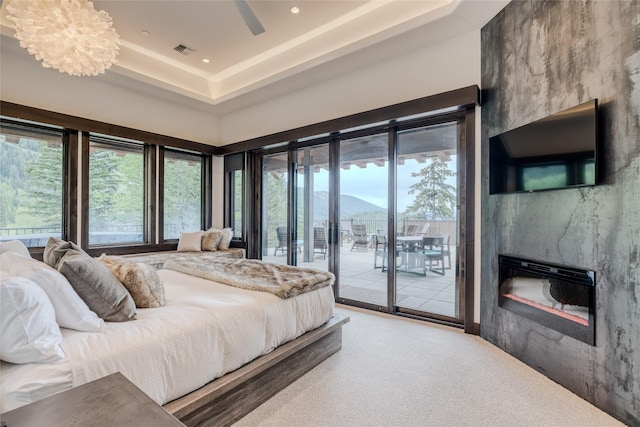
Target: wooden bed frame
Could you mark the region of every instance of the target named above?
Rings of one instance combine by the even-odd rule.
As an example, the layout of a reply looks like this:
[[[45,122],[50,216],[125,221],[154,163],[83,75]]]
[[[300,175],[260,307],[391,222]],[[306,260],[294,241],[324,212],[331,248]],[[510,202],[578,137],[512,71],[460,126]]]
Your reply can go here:
[[[350,318],[335,315],[322,326],[299,337],[277,348],[269,354],[262,356],[246,365],[213,381],[189,394],[165,404],[164,408],[188,426],[229,426],[243,417],[336,352],[342,348],[342,325],[348,323]]]

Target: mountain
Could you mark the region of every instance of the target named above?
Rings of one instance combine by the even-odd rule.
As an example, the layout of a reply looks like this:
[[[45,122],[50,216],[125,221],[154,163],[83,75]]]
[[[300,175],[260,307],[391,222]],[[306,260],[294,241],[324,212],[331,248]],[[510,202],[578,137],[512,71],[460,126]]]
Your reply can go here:
[[[340,202],[341,218],[350,218],[358,214],[373,212],[385,213],[386,209],[353,196],[345,195],[340,195]],[[316,191],[314,194],[314,218],[317,220],[327,219],[329,195],[327,191]],[[301,201],[303,196],[303,191],[299,188],[299,193],[298,200]]]

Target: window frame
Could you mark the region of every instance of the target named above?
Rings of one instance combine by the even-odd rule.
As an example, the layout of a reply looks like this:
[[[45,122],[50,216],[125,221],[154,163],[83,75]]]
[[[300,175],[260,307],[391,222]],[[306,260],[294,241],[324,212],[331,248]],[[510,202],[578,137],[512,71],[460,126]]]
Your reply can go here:
[[[14,118],[4,116],[0,116],[0,129],[5,128],[17,130],[21,130],[27,134],[30,132],[53,135],[59,135],[62,153],[61,164],[61,205],[60,216],[61,222],[60,234],[63,239],[70,239],[77,236],[77,209],[74,209],[77,203],[76,193],[69,191],[69,184],[73,182],[73,177],[77,175],[77,162],[73,164],[73,158],[77,159],[77,143],[74,148],[74,143],[73,133],[59,126],[37,123],[27,120],[22,120]],[[42,254],[44,250],[44,246],[28,246],[30,253],[36,254]]]
[[[203,228],[210,226],[212,218],[212,154],[218,154],[219,148],[214,146],[83,118],[35,108],[0,100],[0,124],[16,124],[29,129],[47,129],[63,133],[63,195],[62,238],[76,242],[91,255],[97,256],[106,253],[114,255],[154,251],[176,250],[178,240],[165,243],[158,239],[158,226],[159,178],[162,172],[158,162],[159,153],[164,147],[189,151],[202,156],[203,160],[202,178],[204,193],[202,204]],[[145,219],[144,229],[147,234],[147,243],[117,244],[106,246],[88,246],[88,172],[89,134],[100,135],[110,138],[138,141],[144,141]],[[36,259],[42,260],[44,247],[30,247],[30,253]]]
[[[232,237],[232,241],[243,244],[246,240],[246,229],[247,219],[246,208],[247,204],[246,199],[247,189],[246,164],[245,153],[236,153],[224,157],[224,227],[231,227],[234,231],[234,237]],[[235,215],[236,206],[235,197],[235,190],[236,180],[235,173],[240,170],[242,182],[240,199],[241,203],[240,209],[242,217],[240,232],[240,237],[235,236],[236,232]]]
[[[178,159],[187,160],[191,160],[195,157],[200,158],[201,166],[201,229],[205,230],[211,226],[211,207],[212,203],[211,190],[212,186],[211,181],[211,157],[198,152],[159,147],[158,152],[158,205],[157,228],[158,242],[165,243],[177,243],[179,238],[165,239],[164,232],[164,219],[165,173],[164,166],[167,155]]]

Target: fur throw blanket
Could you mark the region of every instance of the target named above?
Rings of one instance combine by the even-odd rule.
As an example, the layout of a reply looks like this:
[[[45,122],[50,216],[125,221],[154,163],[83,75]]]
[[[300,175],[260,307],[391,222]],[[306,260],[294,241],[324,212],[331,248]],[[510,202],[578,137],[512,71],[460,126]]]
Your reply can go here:
[[[334,284],[336,278],[332,273],[313,269],[308,269],[285,265],[266,263],[262,261],[253,259],[223,259],[205,262],[196,259],[187,261],[183,260],[178,261],[170,260],[165,263],[164,268],[203,278],[239,288],[268,292],[285,299],[316,289]]]

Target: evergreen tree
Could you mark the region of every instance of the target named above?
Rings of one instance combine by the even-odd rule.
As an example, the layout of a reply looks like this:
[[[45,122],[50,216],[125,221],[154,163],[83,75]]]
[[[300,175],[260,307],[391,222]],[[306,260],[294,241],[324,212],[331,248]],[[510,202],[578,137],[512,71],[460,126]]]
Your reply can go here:
[[[411,195],[416,194],[414,201],[407,209],[405,213],[409,217],[429,219],[455,219],[456,190],[454,186],[446,183],[447,178],[455,176],[455,172],[449,169],[447,163],[438,158],[433,158],[431,163],[416,173],[412,173],[412,177],[421,179],[418,182],[412,185],[408,193]]]
[[[180,230],[193,231],[201,228],[201,163],[196,163],[185,160],[166,160],[164,167],[164,204],[165,238],[179,237]]]
[[[127,153],[123,155],[115,158],[118,171],[121,175],[118,191],[113,196],[113,205],[112,220],[120,224],[139,225],[141,232],[143,224],[144,206],[144,183],[143,176],[144,172],[143,157],[140,153]]]
[[[89,165],[89,217],[90,225],[110,225],[117,220],[113,212],[113,207],[116,201],[115,196],[120,189],[124,178],[118,167],[119,162],[115,152],[111,150],[97,150],[90,154]]]
[[[27,163],[26,170],[28,177],[27,181],[28,185],[25,194],[26,200],[19,199],[20,204],[25,206],[26,212],[39,219],[40,224],[33,225],[61,227],[62,223],[62,182],[63,178],[62,169],[62,147],[49,147],[46,142],[39,142],[40,149],[36,159]]]
[[[0,227],[4,228],[15,222],[16,212],[18,205],[18,200],[16,191],[11,186],[5,182],[0,182]]]

